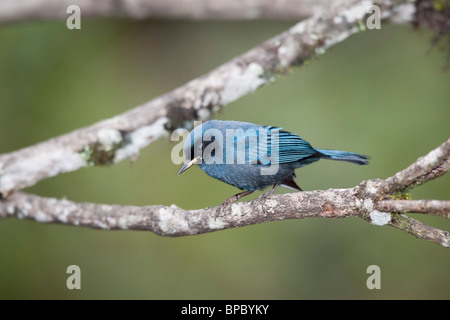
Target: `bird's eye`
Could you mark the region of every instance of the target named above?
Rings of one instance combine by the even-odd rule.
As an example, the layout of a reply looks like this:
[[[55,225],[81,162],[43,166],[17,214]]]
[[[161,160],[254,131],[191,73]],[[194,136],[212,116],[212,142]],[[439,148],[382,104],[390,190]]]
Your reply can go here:
[[[204,140],[200,146],[201,149],[202,147],[203,151],[207,146],[215,141],[215,136],[213,136],[208,140],[209,139],[204,139],[205,141]]]

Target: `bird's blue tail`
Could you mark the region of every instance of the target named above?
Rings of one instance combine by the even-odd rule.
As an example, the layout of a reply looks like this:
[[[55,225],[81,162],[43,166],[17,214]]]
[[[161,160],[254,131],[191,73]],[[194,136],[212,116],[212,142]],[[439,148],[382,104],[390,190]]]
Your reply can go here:
[[[320,149],[315,149],[319,152],[325,156],[322,158],[341,161],[345,161],[353,163],[360,165],[367,165],[369,157],[365,155],[343,151],[332,150]]]

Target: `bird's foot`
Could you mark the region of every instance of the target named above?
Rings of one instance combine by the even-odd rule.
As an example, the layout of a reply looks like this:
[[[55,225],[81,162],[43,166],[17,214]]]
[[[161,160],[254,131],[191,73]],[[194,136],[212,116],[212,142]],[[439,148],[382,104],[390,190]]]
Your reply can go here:
[[[219,217],[220,213],[228,206],[233,203],[235,203],[238,199],[237,195],[235,195],[227,199],[221,204],[216,208],[215,218]]]
[[[261,195],[258,199],[262,199],[265,200],[270,197],[274,194],[275,194],[275,191],[278,185],[279,184],[275,184],[271,190]]]
[[[215,218],[217,218],[222,210],[223,210],[228,206],[236,202],[242,197],[250,194],[254,192],[255,191],[246,191],[239,193],[227,199],[220,205],[216,208],[216,211]]]

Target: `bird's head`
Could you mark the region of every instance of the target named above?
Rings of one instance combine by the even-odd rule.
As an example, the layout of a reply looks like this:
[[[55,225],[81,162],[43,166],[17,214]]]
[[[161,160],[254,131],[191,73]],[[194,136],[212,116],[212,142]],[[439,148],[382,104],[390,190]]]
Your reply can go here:
[[[218,154],[217,150],[222,150],[223,136],[222,131],[215,125],[215,121],[209,121],[198,126],[191,131],[185,140],[183,150],[186,158],[185,162],[178,172],[178,175],[182,173],[194,165],[199,164],[200,166],[213,163],[215,158]]]

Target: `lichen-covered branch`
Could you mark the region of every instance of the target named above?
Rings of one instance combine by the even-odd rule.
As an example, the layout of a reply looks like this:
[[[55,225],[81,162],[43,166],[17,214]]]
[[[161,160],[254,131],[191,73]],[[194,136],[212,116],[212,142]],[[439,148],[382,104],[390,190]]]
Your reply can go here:
[[[156,18],[161,19],[221,20],[249,20],[253,19],[298,20],[316,15],[325,15],[336,6],[347,5],[353,0],[219,0],[192,0],[188,1],[182,0],[136,0],[132,1],[126,0],[32,0],[25,1],[8,0],[1,0],[0,5],[0,23],[8,23],[35,20],[67,19],[67,7],[71,5],[79,5],[83,18],[92,17],[108,17],[134,19]]]
[[[398,197],[398,188],[388,189],[394,177],[400,182],[399,173],[385,180],[377,179],[364,181],[354,188],[322,190],[275,195],[264,195],[252,201],[234,203],[230,205],[196,210],[185,210],[175,206],[162,206],[158,205],[142,207],[82,203],[41,197],[20,192],[13,193],[7,198],[0,201],[0,218],[14,217],[32,219],[41,222],[49,222],[111,230],[115,229],[130,230],[147,230],[163,236],[176,236],[191,235],[272,221],[318,217],[332,218],[359,217],[374,225],[383,226],[389,225],[407,232],[418,238],[434,242],[446,247],[450,247],[450,233],[430,226],[408,217],[398,212],[418,212],[448,217],[450,210],[450,201],[422,200],[415,201],[407,200],[391,200],[394,195]],[[437,171],[433,169],[442,162],[443,154],[449,157],[448,141],[421,158],[405,170],[418,166],[429,171],[429,180]],[[415,182],[409,178],[408,183]],[[392,193],[385,192],[392,189]]]
[[[0,203],[0,217],[6,218],[10,216],[31,219],[41,222],[51,222],[102,229],[147,230],[163,236],[178,236],[198,234],[271,221],[312,217],[321,217],[336,218],[356,215],[359,209],[357,202],[349,207],[348,202],[352,190],[330,190],[326,191],[316,191],[278,195],[246,202],[235,203],[218,211],[218,208],[207,208],[199,210],[184,210],[173,205],[168,207],[156,205],[143,207],[93,204],[89,203],[77,203],[66,200],[61,200],[46,198],[20,192],[14,193]]]
[[[383,17],[388,17],[393,10],[408,1],[402,0],[380,1],[358,1],[354,0],[333,9],[326,15],[315,16],[299,23],[290,29],[261,44],[210,72],[166,94],[122,114],[36,145],[6,154],[0,155],[0,192],[4,197],[12,191],[31,186],[41,180],[66,172],[74,171],[85,166],[113,164],[126,158],[136,158],[139,150],[158,138],[177,128],[189,126],[190,122],[195,119],[202,120],[209,118],[215,111],[264,85],[274,82],[276,75],[284,74],[292,67],[302,65],[304,61],[324,51],[333,45],[360,31],[371,5],[375,3],[381,6]]]

